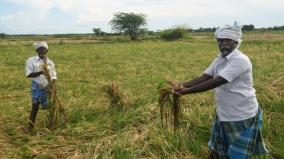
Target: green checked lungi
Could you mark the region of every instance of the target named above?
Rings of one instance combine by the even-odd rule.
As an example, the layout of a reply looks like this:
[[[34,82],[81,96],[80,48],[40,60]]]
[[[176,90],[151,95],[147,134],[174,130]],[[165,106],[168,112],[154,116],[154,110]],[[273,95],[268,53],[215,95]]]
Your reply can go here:
[[[260,109],[256,116],[247,120],[231,122],[224,122],[219,120],[217,115],[213,124],[211,132],[211,138],[208,144],[209,148],[218,154],[220,158],[225,159],[249,159],[256,155],[264,155],[268,153],[268,152],[262,139],[261,131],[262,123],[262,113]]]

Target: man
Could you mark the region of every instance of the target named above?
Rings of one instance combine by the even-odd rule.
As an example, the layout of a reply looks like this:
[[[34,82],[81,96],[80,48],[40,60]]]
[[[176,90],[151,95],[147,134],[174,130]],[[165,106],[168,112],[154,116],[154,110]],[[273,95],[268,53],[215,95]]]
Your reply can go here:
[[[205,70],[204,74],[199,77],[187,82],[177,83],[169,82],[173,87],[174,95],[180,96],[192,93],[202,92],[208,90],[215,89],[215,100],[217,115],[212,127],[211,138],[208,144],[209,147],[212,152],[211,158],[216,158],[216,156],[227,159],[248,159],[255,155],[263,155],[269,153],[265,147],[261,134],[262,118],[262,114],[258,104],[253,86],[252,65],[248,57],[241,52],[238,48],[240,46],[242,34],[241,27],[235,25],[233,26],[227,26],[216,29],[215,35],[219,47],[220,53],[207,69]]]
[[[32,86],[31,90],[32,96],[32,108],[30,113],[29,122],[29,131],[32,131],[34,128],[36,117],[37,114],[39,109],[39,105],[41,104],[43,109],[46,109],[48,105],[48,97],[47,99],[48,91],[48,82],[43,70],[43,67],[46,61],[47,68],[53,83],[55,84],[55,82],[57,78],[54,63],[48,58],[47,57],[48,49],[48,45],[46,42],[42,41],[34,43],[34,47],[37,53],[37,56],[34,56],[27,59],[26,64],[26,76],[32,79]]]

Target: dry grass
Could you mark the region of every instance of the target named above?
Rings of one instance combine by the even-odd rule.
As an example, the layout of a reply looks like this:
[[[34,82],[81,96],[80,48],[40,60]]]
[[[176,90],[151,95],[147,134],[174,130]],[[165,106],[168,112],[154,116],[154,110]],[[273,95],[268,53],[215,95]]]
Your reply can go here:
[[[67,119],[66,117],[64,108],[57,94],[57,91],[55,85],[52,80],[47,66],[46,60],[44,60],[43,71],[48,81],[49,85],[49,104],[50,102],[49,109],[49,115],[48,119],[47,128],[52,129],[54,129],[63,124],[66,123]]]
[[[4,158],[7,157],[5,153],[8,150],[12,148],[12,144],[11,146],[9,139],[10,140],[8,135],[1,129],[3,128],[0,128],[0,158]],[[0,123],[2,126],[3,122],[3,121],[0,117]]]
[[[113,108],[116,107],[120,108],[125,109],[130,105],[129,101],[128,101],[125,93],[119,89],[118,85],[114,82],[111,82],[111,84],[107,84],[102,87],[104,93],[105,92],[107,94],[110,100],[109,108]]]
[[[173,125],[175,131],[177,129],[179,125],[180,107],[180,103],[179,98],[178,96],[174,96],[171,89],[167,88],[164,88],[159,90],[159,100],[158,98],[160,108],[160,112],[161,122],[163,126],[166,126]]]
[[[2,74],[0,92],[0,158],[37,158],[41,159],[48,158],[52,159],[65,158],[100,158],[107,159],[111,158],[124,159],[130,158],[173,159],[193,158],[198,159],[206,157],[208,151],[207,144],[210,134],[210,128],[215,112],[213,92],[209,92],[185,96],[181,98],[181,112],[179,132],[161,128],[160,113],[157,100],[158,96],[156,85],[166,77],[179,81],[189,80],[201,74],[215,57],[218,49],[211,33],[209,33],[199,39],[198,36],[188,40],[168,43],[157,41],[143,41],[132,43],[92,43],[70,44],[66,42],[63,46],[53,42],[49,54],[56,63],[59,78],[56,86],[60,89],[61,102],[64,104],[69,121],[62,127],[52,130],[45,128],[47,112],[39,110],[37,121],[38,126],[34,135],[25,134],[19,129],[24,127],[29,115],[31,101],[30,96],[30,80],[23,75],[24,61],[33,54],[33,50],[30,46],[31,42],[19,43],[25,39],[14,41],[15,45],[9,45],[10,41],[2,40],[6,44],[0,47],[0,69]],[[274,36],[270,39],[264,34],[265,40],[269,40],[270,50],[267,49],[268,43],[258,40],[259,34],[246,35],[241,50],[249,56],[254,66],[254,76],[258,99],[264,113],[263,120],[263,135],[265,142],[271,153],[279,158],[283,158],[283,136],[284,132],[283,117],[283,60],[283,42],[278,40],[283,38],[283,34],[275,34],[276,42]],[[105,109],[112,104],[110,95],[101,89],[101,81],[115,81],[114,87],[110,82],[108,91],[114,98],[117,94],[127,103],[133,101],[127,111],[118,111],[121,109]],[[246,36],[251,39],[247,41]]]

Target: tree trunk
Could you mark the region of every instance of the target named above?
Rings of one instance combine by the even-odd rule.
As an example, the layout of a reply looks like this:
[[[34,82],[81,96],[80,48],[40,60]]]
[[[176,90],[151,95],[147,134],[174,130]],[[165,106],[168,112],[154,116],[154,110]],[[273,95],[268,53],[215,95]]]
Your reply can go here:
[[[138,38],[137,33],[131,33],[129,34],[131,41],[136,41]]]

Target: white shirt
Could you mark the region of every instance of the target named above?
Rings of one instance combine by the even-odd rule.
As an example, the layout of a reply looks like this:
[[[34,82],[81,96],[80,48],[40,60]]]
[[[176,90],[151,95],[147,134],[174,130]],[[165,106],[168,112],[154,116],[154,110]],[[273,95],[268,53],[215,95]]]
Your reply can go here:
[[[257,114],[258,110],[258,103],[256,98],[255,89],[253,88],[252,65],[248,57],[238,50],[236,48],[234,51],[225,57],[222,57],[220,53],[218,57],[217,57],[205,71],[205,73],[213,77],[219,76],[227,80],[228,83],[215,88],[215,101],[217,109],[217,113],[221,121],[238,121],[248,119],[253,117]]]
[[[41,60],[39,56],[35,56],[28,58],[26,62],[26,69],[25,67],[26,72],[26,76],[30,75],[31,73],[38,72],[42,71],[43,65],[44,64],[42,58]],[[32,77],[32,80],[38,83],[42,89],[43,88],[46,87],[48,84],[47,78],[42,74],[36,77]],[[47,57],[47,67],[52,80],[55,79],[57,79],[55,68],[55,66],[53,62],[49,59]]]

